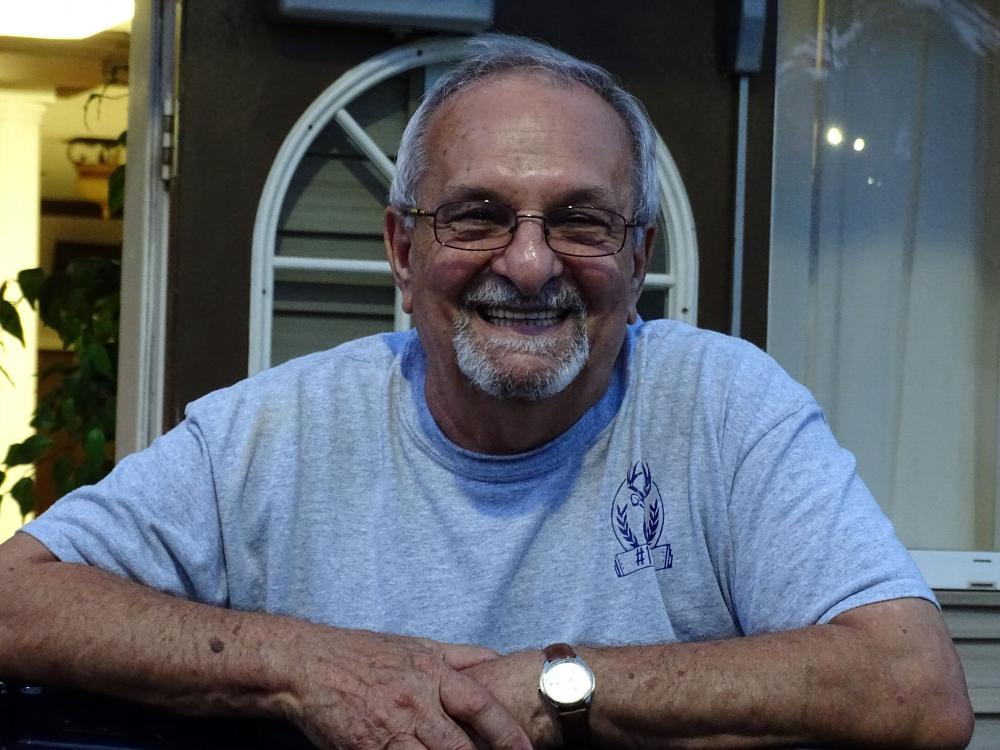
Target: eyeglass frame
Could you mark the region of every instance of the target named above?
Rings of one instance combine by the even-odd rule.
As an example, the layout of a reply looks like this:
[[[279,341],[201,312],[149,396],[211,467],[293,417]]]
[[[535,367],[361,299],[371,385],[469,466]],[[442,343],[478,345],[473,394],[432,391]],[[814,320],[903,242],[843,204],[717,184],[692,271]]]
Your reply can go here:
[[[549,210],[583,208],[600,211],[619,217],[623,222],[624,228],[621,245],[614,252],[595,254],[585,254],[569,253],[556,249],[551,245],[547,223],[547,214],[518,213],[507,204],[487,199],[478,200],[449,201],[440,205],[432,211],[414,207],[400,208],[403,216],[416,218],[423,217],[432,219],[432,229],[436,241],[443,246],[467,252],[491,252],[507,248],[514,240],[520,219],[535,219],[541,221],[546,245],[556,254],[567,257],[589,258],[610,257],[619,254],[627,244],[629,230],[641,226],[638,222],[628,220],[624,215],[609,209],[593,206],[558,206]],[[497,247],[483,248],[474,248],[462,247],[442,242],[438,236],[437,215],[444,207],[461,203],[490,203],[507,208],[514,216],[514,225],[506,243]]]

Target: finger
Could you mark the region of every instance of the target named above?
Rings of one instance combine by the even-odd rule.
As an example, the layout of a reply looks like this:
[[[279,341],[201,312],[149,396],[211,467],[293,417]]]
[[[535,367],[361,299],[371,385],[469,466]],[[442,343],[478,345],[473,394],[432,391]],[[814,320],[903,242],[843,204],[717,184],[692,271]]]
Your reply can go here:
[[[415,728],[416,739],[429,750],[476,750],[477,746],[468,734],[445,714],[434,712],[433,716],[428,714]]]
[[[392,736],[384,745],[385,750],[429,750],[424,744],[411,735],[400,735]]]
[[[531,750],[532,746],[525,731],[491,693],[474,680],[455,672],[450,672],[443,676],[440,689],[441,705],[450,717],[469,726],[483,743],[494,750]]]
[[[440,644],[441,651],[445,664],[455,670],[460,670],[498,658],[501,654],[491,649],[479,646],[460,644]]]

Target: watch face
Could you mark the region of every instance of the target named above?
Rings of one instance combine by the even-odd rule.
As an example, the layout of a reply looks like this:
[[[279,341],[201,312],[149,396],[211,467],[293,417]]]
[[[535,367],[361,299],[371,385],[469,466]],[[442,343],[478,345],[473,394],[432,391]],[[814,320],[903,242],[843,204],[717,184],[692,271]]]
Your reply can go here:
[[[541,679],[543,691],[550,699],[560,704],[574,704],[585,700],[593,690],[594,684],[593,676],[589,669],[577,661],[572,659],[551,663],[543,672]]]

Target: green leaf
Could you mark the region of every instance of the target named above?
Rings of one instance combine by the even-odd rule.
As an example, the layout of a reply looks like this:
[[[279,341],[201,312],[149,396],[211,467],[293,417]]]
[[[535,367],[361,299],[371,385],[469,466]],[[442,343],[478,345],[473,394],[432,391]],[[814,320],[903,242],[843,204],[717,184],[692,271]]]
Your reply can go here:
[[[41,296],[45,281],[45,271],[41,268],[25,269],[18,273],[17,280],[19,286],[25,299],[34,307]]]
[[[76,415],[76,404],[75,399],[71,396],[67,396],[62,402],[59,408],[59,416],[61,417],[63,424],[72,424]]]
[[[34,482],[32,478],[28,477],[24,477],[14,484],[10,491],[11,495],[18,503],[22,517],[34,509]]]
[[[12,444],[9,448],[4,462],[8,467],[33,463],[45,454],[53,446],[53,441],[47,436],[35,434],[20,443]]]
[[[39,434],[34,434],[21,443],[24,447],[26,457],[31,464],[39,459],[53,447],[53,440],[47,436]]]
[[[87,433],[84,440],[84,449],[87,456],[88,462],[98,463],[103,460],[104,452],[106,443],[104,431],[99,427],[93,427]]]
[[[16,338],[24,345],[24,341],[23,330],[19,315],[14,305],[5,300],[0,299],[0,328]]]
[[[107,349],[101,344],[96,342],[89,345],[85,350],[82,357],[82,362],[89,365],[93,370],[107,377],[112,377],[112,372],[111,361]]]
[[[30,424],[35,430],[42,431],[53,431],[56,427],[56,415],[53,407],[51,403],[41,399],[37,404],[35,412]]]
[[[123,213],[125,192],[125,173],[126,165],[122,164],[117,167],[110,175],[108,179],[108,204],[109,216],[114,217],[120,216]]]
[[[10,445],[5,456],[3,463],[8,467],[20,465],[29,462],[21,460],[23,453],[23,443],[15,443]]]
[[[25,301],[36,306],[43,322],[57,332],[65,347],[73,354],[72,361],[47,368],[42,375],[49,386],[46,395],[38,400],[31,425],[39,437],[11,447],[10,458],[18,464],[38,463],[38,454],[48,464],[60,494],[104,477],[113,465],[107,457],[115,438],[114,409],[119,348],[117,339],[120,317],[120,262],[104,258],[78,258],[62,272],[43,276],[35,268],[22,272],[18,278]],[[54,451],[45,436],[65,433],[70,452]],[[0,332],[0,363],[3,359],[3,348],[15,346],[7,341],[9,331],[6,326]],[[11,319],[23,309],[9,304],[3,309],[4,319]],[[19,491],[28,501],[29,487],[25,483]],[[3,466],[10,480],[10,470]]]

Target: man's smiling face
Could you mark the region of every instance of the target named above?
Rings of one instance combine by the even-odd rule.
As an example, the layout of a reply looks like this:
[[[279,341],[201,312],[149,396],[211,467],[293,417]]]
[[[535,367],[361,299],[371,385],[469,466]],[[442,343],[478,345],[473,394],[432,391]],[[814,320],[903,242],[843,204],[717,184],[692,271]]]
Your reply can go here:
[[[411,231],[400,228],[391,241],[406,310],[411,310],[428,358],[428,377],[457,383],[457,373],[482,390],[497,398],[544,399],[568,387],[589,394],[588,387],[608,378],[634,310],[645,264],[645,253],[630,229],[622,253],[593,259],[557,255],[547,244],[540,219],[522,218],[509,247],[492,251],[467,251],[443,246],[436,241],[430,219],[419,219]],[[542,74],[518,74],[485,80],[446,102],[430,119],[426,149],[428,165],[419,188],[420,208],[430,210],[448,202],[484,199],[504,203],[519,214],[538,215],[568,205],[599,207],[630,217],[633,210],[631,137],[619,115],[600,96],[580,85],[558,85]]]

